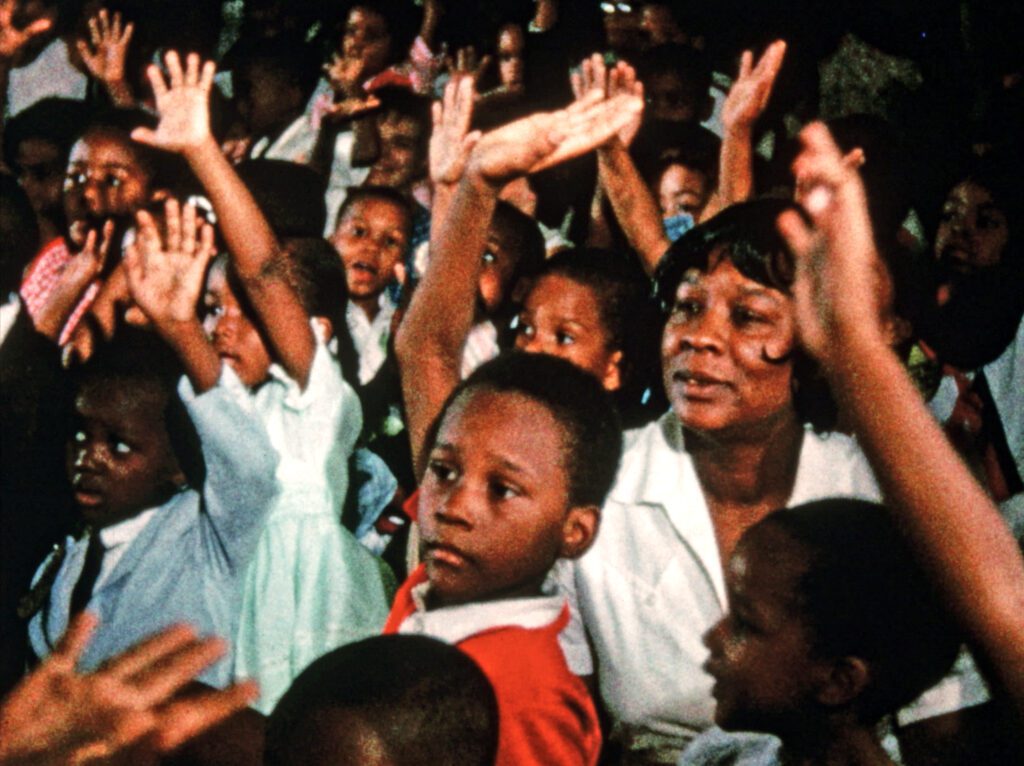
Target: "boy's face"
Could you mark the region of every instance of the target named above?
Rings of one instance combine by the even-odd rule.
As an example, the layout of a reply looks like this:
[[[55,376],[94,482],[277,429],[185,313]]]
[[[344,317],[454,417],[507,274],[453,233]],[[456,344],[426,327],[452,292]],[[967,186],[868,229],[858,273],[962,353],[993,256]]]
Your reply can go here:
[[[496,391],[481,387],[466,391],[445,411],[421,486],[419,503],[423,556],[431,586],[431,595],[440,606],[537,594],[549,569],[575,540],[574,519],[586,510],[570,507],[568,474],[564,462],[566,448],[563,428],[543,405],[520,394]],[[590,543],[587,537],[580,552]]]
[[[385,17],[366,6],[355,6],[349,13],[343,35],[342,49],[345,56],[358,59],[364,62],[362,77],[368,78],[379,73],[386,67],[391,48],[391,38]]]
[[[62,212],[62,196],[65,166],[62,161],[60,147],[42,138],[28,138],[19,143],[15,160],[18,180],[37,215],[49,217],[60,216]]]
[[[379,117],[377,123],[379,139],[379,157],[372,165],[366,180],[366,185],[387,187],[402,190],[408,189],[412,183],[425,175],[427,154],[425,126],[415,118],[395,112],[386,112]]]
[[[298,88],[285,77],[260,62],[253,62],[239,71],[237,108],[252,136],[260,136],[277,128],[287,120],[293,118],[302,107],[302,95]]]
[[[670,71],[662,71],[651,74],[643,84],[647,98],[649,116],[654,119],[675,122],[693,122],[702,119],[700,112],[704,94],[694,93],[695,89],[683,80],[678,73]]]
[[[81,247],[84,243],[89,229],[101,229],[106,218],[126,219],[148,201],[150,177],[139,161],[127,137],[103,131],[88,133],[76,143],[71,150],[64,185],[64,206],[69,235],[74,246]]]
[[[102,528],[130,518],[141,511],[164,503],[184,481],[168,436],[164,419],[167,395],[156,383],[120,378],[96,379],[86,382],[79,391],[74,402],[76,423],[74,435],[68,446],[68,472],[77,506],[85,521]]]
[[[1001,260],[1009,238],[1009,226],[1005,214],[996,204],[988,190],[970,181],[965,181],[954,187],[950,192],[944,204],[935,242],[935,256],[953,271],[964,274],[968,274],[987,267],[998,265]]]
[[[802,618],[797,596],[799,579],[807,570],[804,551],[781,530],[768,526],[747,534],[736,547],[725,574],[730,612],[704,635],[704,642],[711,652],[703,668],[716,680],[712,692],[716,700],[715,723],[728,730],[766,731],[784,737],[793,727],[807,726],[807,716],[814,708],[815,689],[828,674],[828,663],[813,657],[812,637]]]
[[[271,360],[262,336],[257,328],[244,312],[227,279],[226,266],[218,260],[210,269],[203,299],[205,311],[204,327],[221,361],[231,367],[245,386],[252,388],[267,380]]]
[[[560,274],[549,274],[538,280],[527,295],[519,316],[515,345],[517,349],[533,353],[545,353],[563,358],[595,376],[607,390],[617,390],[620,384],[619,363],[623,354],[613,347],[611,336],[603,321],[597,296],[591,288]]]
[[[409,223],[407,212],[390,200],[368,197],[355,201],[346,209],[331,240],[344,263],[349,296],[354,299],[376,298],[395,277],[396,266],[400,263],[408,247]]]

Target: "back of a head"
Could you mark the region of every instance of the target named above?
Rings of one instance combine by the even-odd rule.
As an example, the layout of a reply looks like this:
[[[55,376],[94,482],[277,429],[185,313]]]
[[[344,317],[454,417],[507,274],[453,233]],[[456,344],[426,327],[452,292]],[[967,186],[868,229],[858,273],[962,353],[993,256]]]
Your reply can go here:
[[[315,661],[298,676],[278,704],[268,722],[264,764],[278,766],[350,763],[354,766],[370,762],[368,747],[374,747],[378,759],[371,762],[403,766],[488,766],[493,763],[497,749],[498,729],[497,703],[491,684],[475,662],[455,647],[424,636],[388,635],[375,637],[341,647]]]
[[[438,429],[446,411],[463,392],[476,388],[519,394],[535,401],[547,408],[564,430],[567,438],[565,464],[569,479],[570,504],[602,506],[615,478],[622,453],[622,428],[617,410],[608,394],[592,374],[561,358],[544,354],[513,352],[503,354],[479,367],[456,387],[443,407],[426,440],[428,450],[432,447]]]
[[[324,200],[326,181],[323,176],[307,166],[281,160],[257,159],[244,161],[237,166],[236,170],[254,197],[277,237],[319,237],[323,234],[327,215]]]
[[[916,564],[914,553],[902,538],[887,509],[875,503],[845,498],[831,498],[781,510],[769,515],[750,531],[769,524],[780,529],[805,549],[809,564],[800,581],[798,597],[802,616],[810,628],[815,651],[826,657],[858,657],[871,664],[871,681],[854,704],[863,721],[870,723],[908,704],[948,673],[962,641],[926,576]]]
[[[54,145],[58,148],[62,161],[66,164],[67,156],[75,139],[80,135],[89,118],[89,107],[82,101],[67,98],[49,97],[39,101],[7,120],[3,132],[4,161],[12,168],[17,166],[16,158],[18,146],[25,140],[35,138]]]
[[[517,258],[512,280],[512,286],[518,278],[534,274],[544,261],[546,254],[544,238],[536,220],[506,201],[499,200],[494,210],[491,227],[502,239],[506,246]]]

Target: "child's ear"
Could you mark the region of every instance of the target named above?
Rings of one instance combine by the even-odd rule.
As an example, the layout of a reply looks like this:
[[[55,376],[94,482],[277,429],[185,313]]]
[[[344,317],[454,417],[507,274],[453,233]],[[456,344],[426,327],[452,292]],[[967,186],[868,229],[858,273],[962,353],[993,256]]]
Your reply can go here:
[[[602,381],[602,385],[606,391],[616,391],[622,386],[621,373],[622,350],[617,350],[610,356]]]
[[[562,540],[559,552],[560,558],[576,559],[583,555],[590,547],[597,533],[600,515],[600,509],[592,504],[585,506],[574,506],[570,508],[563,523],[562,532]]]
[[[823,671],[823,677],[816,693],[816,699],[820,704],[830,707],[842,707],[848,705],[861,695],[870,682],[872,675],[870,667],[866,661],[857,657],[842,657],[830,663]]]

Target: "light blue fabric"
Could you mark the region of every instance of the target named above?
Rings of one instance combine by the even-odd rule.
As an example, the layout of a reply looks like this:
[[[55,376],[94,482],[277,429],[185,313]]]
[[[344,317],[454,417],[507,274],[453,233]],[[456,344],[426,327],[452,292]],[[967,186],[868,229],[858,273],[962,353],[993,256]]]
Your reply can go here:
[[[692,215],[685,213],[680,213],[662,220],[666,235],[673,243],[681,237],[688,231],[694,227],[695,223]]]
[[[190,622],[201,633],[231,638],[237,627],[241,582],[277,491],[274,475],[277,459],[259,419],[239,408],[232,396],[219,386],[197,397],[185,379],[179,389],[199,435],[207,469],[202,493],[187,488],[162,505],[130,545],[107,579],[97,587],[87,608],[99,616],[101,624],[85,651],[79,666],[86,671],[157,631],[177,622]],[[67,627],[71,593],[84,565],[86,542],[68,539],[68,553],[58,573],[47,604],[29,623],[30,640],[37,655],[45,658]],[[206,670],[198,679],[221,688],[230,681],[231,654]]]
[[[348,486],[348,462],[361,428],[362,418],[358,397],[341,376],[340,366],[320,341],[304,391],[275,364],[271,369],[271,378],[252,394],[235,377],[227,384],[242,403],[258,413],[281,460],[276,473],[282,490],[268,517],[245,580],[241,614],[236,638],[235,677],[257,679],[262,690],[256,708],[268,714],[295,677],[311,662],[336,647],[380,633],[387,615],[395,580],[386,566],[363,547],[341,523],[341,512]]]
[[[367,449],[358,449],[355,453],[355,470],[367,478],[358,487],[358,507],[360,520],[355,531],[355,538],[360,541],[371,531],[383,511],[391,502],[398,488],[398,482],[387,465],[378,455]]]

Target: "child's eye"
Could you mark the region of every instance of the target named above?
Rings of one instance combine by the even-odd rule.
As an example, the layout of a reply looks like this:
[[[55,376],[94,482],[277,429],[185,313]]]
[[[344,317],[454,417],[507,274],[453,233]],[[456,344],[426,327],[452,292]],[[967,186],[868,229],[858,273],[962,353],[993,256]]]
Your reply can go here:
[[[535,328],[524,319],[521,317],[518,321],[518,334],[526,338],[532,338],[535,336],[536,332]]]
[[[497,259],[494,253],[487,251],[486,250],[482,256],[482,262],[486,265],[491,265],[495,264]]]
[[[558,331],[555,336],[557,345],[561,346],[572,345],[575,341],[575,337],[571,334],[564,331]]]
[[[114,449],[117,454],[124,455],[130,454],[132,451],[132,447],[124,441],[120,440],[114,440]]]
[[[431,460],[428,464],[428,470],[439,482],[447,482],[453,479],[455,475],[455,469],[443,461],[435,460]]]
[[[503,500],[511,499],[517,497],[522,494],[519,487],[506,481],[498,480],[492,480],[489,486],[491,494],[498,499]]]
[[[73,437],[75,443],[85,443],[87,439],[86,433],[81,430],[77,430]]]

